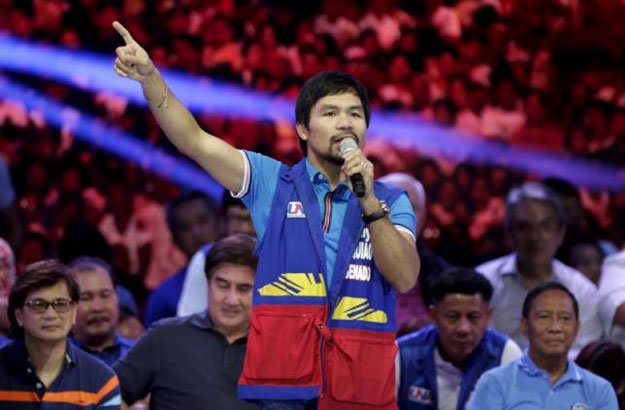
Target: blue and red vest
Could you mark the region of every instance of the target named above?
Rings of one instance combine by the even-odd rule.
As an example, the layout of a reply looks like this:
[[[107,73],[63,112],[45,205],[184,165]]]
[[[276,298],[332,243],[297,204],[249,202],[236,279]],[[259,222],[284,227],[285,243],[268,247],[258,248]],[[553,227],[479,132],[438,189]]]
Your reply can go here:
[[[434,356],[438,338],[435,326],[429,325],[413,333],[400,337],[398,341],[401,359],[400,364],[401,374],[399,382],[398,402],[401,410],[435,410],[439,408],[438,403],[437,375]],[[463,374],[456,408],[460,410],[464,409],[479,378],[484,372],[500,365],[503,353],[508,337],[490,328],[487,328],[481,341],[471,354],[462,370]]]
[[[373,261],[369,232],[362,221],[361,209],[355,195],[350,196],[343,224],[332,283],[327,285],[325,252],[321,213],[304,161],[291,168],[281,167],[267,230],[257,248],[259,263],[256,274],[251,323],[243,373],[239,380],[238,396],[243,399],[304,400],[319,398],[319,409],[396,409],[394,360],[396,354],[395,291],[382,275]],[[401,194],[400,190],[375,182],[376,196],[390,205]]]

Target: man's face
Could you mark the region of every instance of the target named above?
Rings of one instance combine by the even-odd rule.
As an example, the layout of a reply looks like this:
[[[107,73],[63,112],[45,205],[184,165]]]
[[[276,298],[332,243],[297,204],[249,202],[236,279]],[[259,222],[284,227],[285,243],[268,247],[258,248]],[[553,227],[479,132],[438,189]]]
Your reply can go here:
[[[66,339],[76,318],[76,308],[75,304],[71,304],[67,310],[63,312],[57,312],[52,306],[48,306],[46,310],[42,312],[35,311],[37,305],[44,301],[50,302],[63,300],[67,306],[71,301],[67,285],[63,280],[52,286],[32,291],[27,296],[25,300],[25,305],[15,310],[15,316],[18,324],[23,328],[24,332],[25,338],[42,342],[58,342]]]
[[[206,203],[200,199],[196,199],[177,206],[174,211],[174,224],[172,233],[177,246],[189,257],[193,255],[202,246],[214,240],[216,236],[216,221]]]
[[[564,236],[565,230],[564,226],[559,223],[555,209],[550,205],[542,201],[524,200],[512,207],[509,231],[519,262],[531,265],[550,264],[558,248],[561,244]]]
[[[528,340],[530,353],[542,358],[566,357],[571,346],[576,338],[579,328],[579,322],[576,316],[573,303],[569,295],[562,290],[554,289],[542,293],[534,299],[527,319],[521,317],[521,329]]]
[[[249,266],[227,263],[216,265],[208,284],[209,312],[212,320],[216,327],[227,337],[235,335],[240,336],[247,333],[250,321],[254,278],[254,270]]]
[[[448,294],[435,306],[430,307],[430,316],[437,329],[439,340],[439,351],[445,359],[460,367],[479,344],[483,337],[486,327],[490,321],[492,310],[479,294],[468,295],[462,294]]]
[[[347,138],[351,138],[357,141],[358,145],[362,146],[367,127],[364,110],[360,98],[353,91],[339,94],[326,96],[317,101],[311,109],[309,125],[297,124],[298,136],[307,141],[308,151],[308,157],[314,165],[328,163],[342,165],[343,161],[340,151],[340,140]]]
[[[102,268],[98,268],[91,270],[78,272],[74,275],[80,287],[80,299],[77,309],[77,314],[76,323],[74,327],[77,339],[87,343],[98,344],[113,338],[115,333],[119,318],[119,305],[118,296],[113,285],[110,275]]]
[[[227,208],[225,213],[226,221],[226,236],[228,236],[241,233],[256,237],[256,232],[251,217],[250,212],[244,207],[237,205],[232,205]]]

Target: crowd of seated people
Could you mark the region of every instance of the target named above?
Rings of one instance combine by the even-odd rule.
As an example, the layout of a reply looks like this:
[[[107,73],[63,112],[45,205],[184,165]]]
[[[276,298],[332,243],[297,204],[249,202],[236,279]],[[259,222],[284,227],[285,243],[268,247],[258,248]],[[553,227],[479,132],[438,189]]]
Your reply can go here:
[[[415,114],[472,139],[486,139],[510,146],[539,148],[558,154],[625,166],[625,77],[619,68],[625,49],[612,39],[625,13],[625,6],[618,2],[487,0],[428,1],[330,0],[319,2],[180,1],[148,3],[134,0],[104,1],[64,0],[8,1],[0,22],[0,31],[26,40],[110,54],[120,43],[110,23],[119,19],[147,49],[158,66],[182,70],[285,97],[293,97],[304,80],[321,69],[346,70],[365,83],[375,107]],[[38,111],[25,109],[21,102],[0,97],[0,156],[10,172],[14,194],[10,196],[0,173],[0,236],[5,236],[0,255],[0,283],[6,300],[15,275],[32,263],[54,257],[68,263],[80,256],[101,258],[106,269],[110,268],[120,311],[115,314],[118,334],[137,339],[154,320],[188,311],[180,303],[181,294],[206,287],[203,264],[213,240],[236,232],[229,224],[249,220],[249,214],[230,216],[226,209],[208,216],[186,211],[182,222],[169,208],[186,188],[73,137],[77,112],[68,113],[59,128],[47,123]],[[515,240],[509,218],[511,189],[541,176],[472,161],[454,162],[376,140],[366,149],[379,177],[396,171],[412,175],[422,183],[426,209],[419,234],[422,245],[451,265],[476,267],[483,274],[488,261],[502,261],[511,251],[531,253]],[[555,258],[585,275],[583,289],[597,289],[606,304],[592,307],[592,332],[582,322],[581,337],[567,352],[573,358],[585,343],[604,335],[624,345],[625,301],[616,291],[625,292],[625,283],[617,278],[602,286],[602,262],[625,245],[625,192],[600,192],[553,178],[542,181],[558,197],[563,209],[552,241]],[[96,93],[11,71],[2,71],[1,76],[20,82],[177,155],[147,111],[110,92]],[[240,148],[251,149],[292,163],[301,156],[294,133],[278,121],[255,121],[198,112],[202,126]],[[487,276],[494,288],[492,303],[510,304],[498,278]],[[515,321],[510,336],[524,348],[528,343]],[[519,318],[525,294],[515,293],[513,317]],[[586,299],[577,292],[581,319],[588,315]],[[416,309],[423,316],[414,322],[420,326],[429,321],[426,305]],[[524,280],[535,284],[554,277],[542,273]],[[107,343],[127,348],[109,329]],[[0,330],[9,334],[5,311],[0,314]],[[202,287],[186,282],[194,268]],[[505,306],[499,307],[500,322],[506,323]],[[195,226],[205,227],[206,232],[192,232]],[[623,264],[609,266],[623,272]],[[614,384],[621,397],[623,388]]]
[[[592,6],[586,3],[498,1],[436,1],[421,3],[394,1],[332,1],[304,5],[278,1],[262,4],[230,0],[207,2],[163,2],[149,7],[139,1],[97,2],[55,0],[25,2],[9,1],[5,32],[25,39],[106,53],[120,45],[109,23],[116,18],[125,23],[160,66],[179,69],[291,98],[303,80],[320,69],[343,69],[359,77],[368,88],[374,106],[417,114],[473,137],[493,139],[504,144],[536,146],[564,154],[569,153],[621,164],[623,114],[617,49],[608,56],[601,47],[589,58],[581,59],[574,49],[564,47],[576,37],[572,30],[592,34],[599,24],[607,32],[617,21],[624,6],[603,4]],[[25,231],[22,249],[16,255],[21,266],[52,254],[70,222],[81,219],[99,228],[112,248],[114,269],[121,269],[134,286],[152,290],[187,263],[188,257],[173,244],[162,205],[177,194],[181,188],[143,169],[72,138],[77,112],[67,115],[61,127],[51,128],[37,111],[27,111],[19,101],[0,99],[0,150],[9,165],[17,192],[15,203]],[[397,171],[413,174],[425,185],[430,216],[422,237],[433,249],[457,264],[472,265],[508,251],[501,227],[506,191],[532,176],[502,167],[469,162],[455,163],[377,141],[367,149],[379,175]],[[7,70],[5,75],[94,115],[175,154],[147,112],[121,97],[104,92],[94,93]],[[242,148],[253,149],[291,163],[301,155],[291,129],[276,121],[255,121],[198,113],[203,127]],[[621,211],[625,193],[592,191],[577,186],[581,195],[583,224],[590,235],[621,246],[625,224]]]

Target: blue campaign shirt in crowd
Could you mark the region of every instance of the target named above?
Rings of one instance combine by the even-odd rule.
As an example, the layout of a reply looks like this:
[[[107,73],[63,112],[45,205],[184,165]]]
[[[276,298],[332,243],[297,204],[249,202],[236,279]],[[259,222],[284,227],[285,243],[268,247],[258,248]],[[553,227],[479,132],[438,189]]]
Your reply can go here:
[[[573,361],[569,360],[567,370],[558,381],[552,384],[548,373],[536,366],[529,356],[526,350],[521,358],[506,365],[490,370],[482,375],[469,402],[468,410],[480,410],[521,409],[526,410],[539,409],[586,410],[618,410],[617,398],[611,384],[604,379],[576,365]]]
[[[158,287],[152,291],[147,301],[144,320],[144,324],[146,329],[150,327],[154,322],[164,318],[176,316],[177,309],[180,297],[187,274],[187,265],[165,281]]]
[[[119,360],[126,355],[135,343],[135,341],[128,339],[116,334],[114,344],[99,351],[92,350],[85,345],[74,339],[71,341],[84,351],[101,360],[110,367],[112,367]]]
[[[264,155],[248,151],[241,151],[246,161],[246,177],[241,191],[235,196],[240,197],[249,210],[253,220],[259,242],[261,241],[268,223],[280,168],[282,163]],[[306,159],[307,170],[323,216],[326,209],[326,199],[331,209],[328,231],[324,232],[327,276],[328,283],[332,283],[332,277],[339,243],[343,220],[346,210],[350,193],[346,183],[341,183],[332,191],[331,190],[328,180]],[[389,204],[391,221],[398,229],[409,233],[415,238],[416,220],[408,197],[404,192],[393,204]],[[331,198],[325,197],[330,191],[332,193]]]

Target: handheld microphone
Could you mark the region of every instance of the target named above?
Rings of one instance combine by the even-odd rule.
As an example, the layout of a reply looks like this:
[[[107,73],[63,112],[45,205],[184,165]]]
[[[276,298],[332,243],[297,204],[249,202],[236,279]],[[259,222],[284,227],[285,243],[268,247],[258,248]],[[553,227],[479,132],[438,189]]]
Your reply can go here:
[[[358,197],[363,197],[365,194],[365,186],[363,177],[361,173],[357,173],[350,176],[350,178],[354,192]],[[346,138],[340,141],[340,154],[343,155],[348,152],[359,149],[357,144],[352,138]]]

